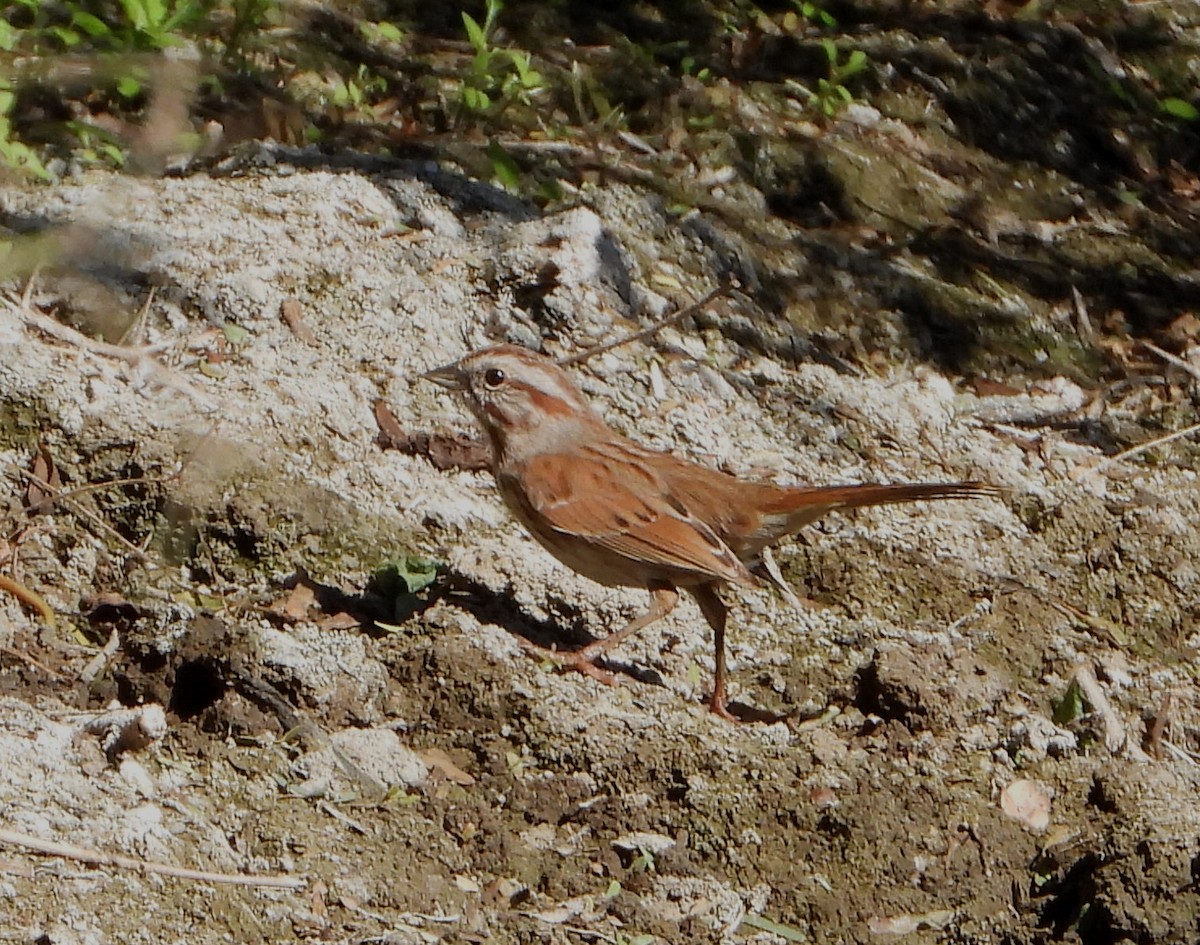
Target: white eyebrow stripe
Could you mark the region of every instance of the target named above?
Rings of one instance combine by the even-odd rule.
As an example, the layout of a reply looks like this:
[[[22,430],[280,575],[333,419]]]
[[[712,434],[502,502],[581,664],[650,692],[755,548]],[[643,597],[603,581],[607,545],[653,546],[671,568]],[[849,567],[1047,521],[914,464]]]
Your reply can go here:
[[[510,356],[497,358],[492,362],[513,379],[534,388],[542,394],[567,403],[587,403],[569,376],[560,369],[553,369],[536,362],[523,360]]]

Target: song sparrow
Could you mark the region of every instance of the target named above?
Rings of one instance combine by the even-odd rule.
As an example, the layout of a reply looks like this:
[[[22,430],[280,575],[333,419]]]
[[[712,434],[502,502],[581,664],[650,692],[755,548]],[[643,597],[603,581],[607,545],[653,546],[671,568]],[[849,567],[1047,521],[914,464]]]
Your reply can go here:
[[[724,584],[754,585],[758,578],[775,579],[762,562],[765,548],[832,510],[934,499],[965,498],[994,493],[994,488],[978,482],[790,487],[740,479],[664,452],[650,450],[608,428],[566,372],[550,359],[518,346],[500,345],[472,352],[455,363],[427,372],[422,377],[462,394],[490,439],[493,450],[492,470],[502,498],[531,535],[565,565],[600,584],[643,587],[651,593],[651,608],[619,630],[576,651],[556,656],[561,664],[609,682],[611,678],[594,661],[625,638],[672,612],[681,588],[692,594],[715,634],[715,675],[709,709],[727,719],[725,636],[727,608],[717,591]]]

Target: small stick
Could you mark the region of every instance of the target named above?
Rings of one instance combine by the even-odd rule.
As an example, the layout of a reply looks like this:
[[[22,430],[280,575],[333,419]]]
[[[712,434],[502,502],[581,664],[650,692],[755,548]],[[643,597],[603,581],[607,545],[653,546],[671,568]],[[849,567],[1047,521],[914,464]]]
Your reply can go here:
[[[6,591],[11,594],[24,604],[37,612],[49,629],[54,629],[56,625],[56,616],[53,610],[40,594],[15,579],[4,575],[0,575],[0,590]]]
[[[123,347],[127,345],[130,341],[140,330],[156,296],[156,287],[151,286],[143,305],[135,317],[118,340],[118,345]]]
[[[21,846],[44,854],[72,859],[98,866],[108,866],[211,883],[290,889],[300,889],[306,885],[305,880],[286,876],[261,876],[212,872],[186,868],[114,854],[61,842],[46,840],[10,830],[0,829],[0,841]]]
[[[1145,760],[1146,754],[1128,739],[1125,727],[1095,675],[1093,664],[1089,661],[1084,661],[1075,668],[1073,677],[1087,701],[1100,717],[1104,726],[1106,747],[1114,756],[1124,748],[1128,754],[1136,760]]]
[[[0,651],[14,657],[22,660],[34,667],[46,673],[53,678],[59,680],[65,680],[65,677],[44,664],[29,654],[12,647],[0,645]]]
[[[100,673],[119,648],[120,641],[117,629],[113,627],[109,639],[102,649],[93,657],[79,674],[79,679],[84,682],[92,682]]]
[[[1140,342],[1142,346],[1167,362],[1183,370],[1192,376],[1196,380],[1200,381],[1200,368],[1153,344],[1144,340]]]
[[[35,482],[49,493],[49,501],[53,502],[60,501],[69,508],[90,521],[127,549],[132,554],[140,560],[145,560],[147,556],[144,552],[118,532],[100,517],[82,505],[69,499],[63,491],[55,488],[39,478],[29,471],[14,467],[16,473]]]
[[[118,345],[92,339],[31,307],[30,299],[36,271],[27,283],[18,307],[11,299],[5,299],[26,324],[62,342],[72,345],[77,349],[124,362],[134,368],[146,370],[151,378],[162,387],[184,394],[206,409],[213,410],[218,406],[217,402],[150,356],[164,349],[164,344],[135,348]]]
[[[173,481],[178,478],[178,473],[167,476],[143,476],[121,478],[90,483],[68,489],[58,488],[55,493],[47,497],[46,501],[52,503],[56,501],[69,499],[107,488],[128,485],[162,485]],[[19,475],[28,477],[34,474],[14,463],[9,463],[10,468]],[[44,488],[47,483],[34,477],[38,484]]]
[[[1121,460],[1130,458],[1155,447],[1186,437],[1200,430],[1200,422],[1185,428],[1127,449],[1107,458],[1104,462],[1105,466],[1115,463]]]
[[[1163,745],[1166,729],[1171,719],[1173,706],[1171,693],[1164,693],[1147,736],[1146,747],[1150,755],[1157,760],[1161,760],[1163,756]]]
[[[615,348],[647,338],[701,310],[717,299],[728,295],[741,284],[732,277],[727,277],[714,289],[701,299],[676,312],[657,321],[645,329],[610,342],[591,347],[575,354],[558,360],[557,365],[562,366],[577,364]]]

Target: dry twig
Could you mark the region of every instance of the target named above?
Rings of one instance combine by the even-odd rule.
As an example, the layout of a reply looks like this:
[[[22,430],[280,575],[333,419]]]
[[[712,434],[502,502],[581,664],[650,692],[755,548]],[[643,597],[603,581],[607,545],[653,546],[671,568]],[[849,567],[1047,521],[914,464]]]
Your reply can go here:
[[[1106,466],[1140,454],[1153,448],[1185,437],[1200,431],[1200,422],[1185,428],[1127,449],[1107,458],[1102,465]]]
[[[1173,366],[1177,367],[1189,374],[1194,379],[1200,382],[1200,368],[1157,346],[1145,340],[1141,341],[1142,346]]]
[[[38,483],[41,489],[49,494],[49,502],[62,502],[78,514],[86,518],[112,538],[122,545],[139,560],[148,560],[145,552],[122,535],[96,514],[81,504],[73,501],[69,497],[72,493],[55,489],[32,473],[17,466],[11,466],[18,475]]]
[[[120,855],[61,842],[47,840],[10,830],[0,829],[0,841],[24,847],[44,854],[72,859],[96,866],[107,866],[218,884],[254,886],[287,889],[301,889],[307,884],[303,879],[284,876],[261,876],[223,873],[197,870]]]
[[[11,577],[0,575],[0,590],[6,591],[38,613],[49,628],[53,629],[56,625],[56,617],[53,610],[40,594]]]
[[[161,386],[184,394],[206,409],[211,410],[219,406],[209,396],[200,391],[151,356],[164,349],[161,345],[137,347],[128,347],[90,338],[36,309],[31,302],[32,289],[36,278],[36,271],[27,282],[20,300],[15,300],[6,293],[3,297],[10,312],[30,327],[83,351],[121,361],[146,374],[153,381]]]
[[[721,284],[699,300],[653,323],[645,329],[609,342],[591,347],[575,354],[558,360],[560,367],[579,363],[618,347],[635,342],[654,335],[666,328],[700,311],[717,299],[727,295],[739,286],[737,280],[727,277]]]

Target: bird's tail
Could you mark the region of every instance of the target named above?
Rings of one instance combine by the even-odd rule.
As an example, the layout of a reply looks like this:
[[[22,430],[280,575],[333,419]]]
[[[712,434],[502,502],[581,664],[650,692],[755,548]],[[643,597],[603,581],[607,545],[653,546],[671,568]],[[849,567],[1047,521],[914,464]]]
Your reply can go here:
[[[878,505],[949,499],[965,499],[1000,495],[1002,490],[983,482],[966,481],[951,483],[913,483],[802,487],[777,487],[760,507],[761,525],[753,543],[762,547],[793,533],[829,512]]]

